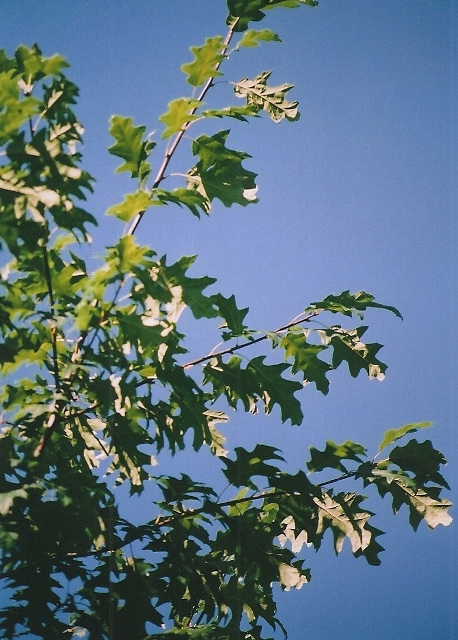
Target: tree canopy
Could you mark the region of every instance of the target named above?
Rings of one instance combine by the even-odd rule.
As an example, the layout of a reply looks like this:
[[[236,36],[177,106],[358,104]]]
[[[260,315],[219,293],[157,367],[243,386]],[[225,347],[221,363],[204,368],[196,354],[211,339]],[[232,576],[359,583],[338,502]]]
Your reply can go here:
[[[300,119],[292,84],[271,85],[269,70],[236,81],[228,76],[229,104],[223,107],[209,105],[215,83],[226,77],[234,52],[281,40],[275,32],[257,27],[269,9],[318,5],[314,0],[227,0],[226,34],[207,38],[203,44],[191,47],[192,59],[181,66],[190,94],[171,101],[159,119],[161,133],[154,136],[128,116],[112,115],[109,128],[113,141],[107,151],[121,160],[117,171],[129,174],[133,189],[106,213],[124,223],[117,242],[107,248],[101,265],[89,266],[81,256],[98,219],[84,207],[95,181],[82,167],[82,126],[74,110],[79,90],[65,74],[68,63],[61,55],[44,56],[38,45],[18,47],[13,55],[0,51],[0,238],[3,255],[0,318],[0,356],[2,409],[0,495],[1,574],[11,595],[0,616],[0,637],[78,637],[93,640],[142,640],[163,637],[266,640],[287,625],[278,618],[273,584],[296,590],[311,579],[306,550],[331,543],[338,554],[347,540],[353,554],[376,566],[380,563],[380,533],[366,504],[366,490],[390,500],[394,514],[406,505],[411,527],[448,525],[450,501],[441,492],[449,487],[440,470],[446,459],[430,442],[414,436],[430,423],[412,423],[385,432],[375,453],[350,440],[311,447],[305,468],[291,472],[280,450],[263,441],[250,450],[237,446],[226,449],[225,428],[232,411],[271,414],[279,423],[303,424],[303,396],[311,387],[326,396],[333,372],[341,366],[351,375],[383,380],[387,366],[379,357],[382,344],[365,341],[367,309],[402,317],[399,310],[364,291],[346,291],[304,304],[295,318],[270,331],[260,331],[247,324],[248,308],[239,308],[234,296],[215,292],[215,278],[188,274],[197,257],[185,255],[173,263],[139,241],[140,224],[159,207],[179,207],[200,219],[221,206],[251,206],[257,202],[257,174],[246,168],[247,152],[232,148],[230,123],[263,117],[277,124]],[[215,487],[201,481],[198,468],[172,476],[156,472],[157,458],[185,450],[208,450],[222,478]],[[199,324],[218,327],[218,344],[202,354],[190,353],[179,319],[186,308]],[[123,511],[125,494],[146,496],[142,523],[132,522]],[[197,122],[207,132],[194,135]],[[188,156],[175,152],[187,146]]]

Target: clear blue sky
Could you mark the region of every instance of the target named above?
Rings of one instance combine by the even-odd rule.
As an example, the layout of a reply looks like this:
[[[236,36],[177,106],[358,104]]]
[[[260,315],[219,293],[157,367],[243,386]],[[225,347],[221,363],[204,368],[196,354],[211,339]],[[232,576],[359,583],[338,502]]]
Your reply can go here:
[[[194,273],[217,277],[223,294],[235,293],[240,306],[249,306],[251,325],[271,330],[291,319],[311,302],[345,289],[370,291],[379,301],[399,307],[405,317],[403,323],[385,313],[367,314],[372,339],[385,343],[382,359],[390,365],[384,383],[336,375],[325,399],[309,388],[304,393],[305,424],[298,429],[280,425],[276,417],[257,420],[234,416],[229,436],[231,445],[268,441],[284,450],[293,470],[304,463],[310,443],[321,448],[326,439],[354,439],[374,450],[386,429],[414,421],[432,420],[436,426],[427,434],[450,461],[444,472],[455,490],[458,485],[456,290],[457,265],[456,178],[456,66],[457,9],[453,0],[346,0],[322,0],[317,9],[274,10],[261,25],[277,31],[285,42],[237,54],[227,65],[228,80],[237,80],[273,68],[272,83],[295,83],[292,98],[300,100],[301,121],[276,125],[265,119],[250,125],[233,123],[229,147],[245,150],[254,157],[245,165],[259,174],[259,204],[244,209],[216,206],[211,218],[199,221],[184,212],[167,209],[143,219],[140,240],[172,258],[191,253],[200,255]],[[12,54],[18,44],[38,42],[45,54],[63,53],[72,65],[69,75],[82,89],[77,111],[85,127],[85,164],[98,180],[89,208],[101,222],[94,234],[93,254],[100,254],[104,243],[114,241],[123,228],[113,219],[104,219],[103,212],[131,188],[124,178],[113,174],[118,160],[106,154],[110,114],[129,115],[149,130],[159,129],[157,119],[171,99],[189,94],[180,65],[190,59],[189,46],[201,44],[205,37],[224,33],[225,2],[221,0],[3,0],[0,5],[0,46]],[[379,640],[401,637],[405,640],[458,639],[457,526],[430,531],[423,524],[416,534],[410,530],[404,510],[394,519],[387,503],[377,524],[386,531],[382,567],[374,568],[353,558],[348,548],[336,559],[329,544],[309,560],[314,580],[299,591],[281,596],[280,607],[292,640]],[[215,346],[190,326],[191,346],[196,356]],[[185,171],[190,165],[179,157],[172,170]],[[215,89],[215,100],[224,99],[224,85]]]

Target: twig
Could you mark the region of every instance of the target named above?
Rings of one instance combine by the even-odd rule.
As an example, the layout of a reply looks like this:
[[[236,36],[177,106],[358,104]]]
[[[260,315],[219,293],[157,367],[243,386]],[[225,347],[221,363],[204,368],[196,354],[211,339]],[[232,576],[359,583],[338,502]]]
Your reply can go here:
[[[59,370],[57,343],[57,333],[55,324],[54,311],[55,300],[54,297],[51,272],[49,261],[48,251],[45,242],[42,248],[44,266],[45,278],[50,304],[50,310],[51,314],[50,323],[50,330],[52,350],[53,372],[56,393],[59,393],[61,389],[61,382]],[[45,426],[45,430],[33,454],[34,458],[39,458],[43,453],[49,440],[59,423],[61,407],[59,402],[57,401],[51,414]]]
[[[185,133],[191,124],[189,120],[183,126],[176,136],[173,142],[165,155],[154,182],[152,189],[156,189],[164,179],[166,170],[173,156]],[[193,116],[209,90],[214,85],[214,80],[212,76],[206,82],[197,100],[199,104],[190,111],[189,115]],[[132,236],[135,232],[145,213],[145,210],[138,213],[134,219],[131,226],[126,233],[127,236]],[[223,44],[222,55],[225,54],[232,38],[237,21],[235,21],[229,29]],[[216,71],[220,68],[223,58],[215,65],[214,70]]]
[[[211,352],[204,356],[189,362],[182,366],[185,369],[210,360],[214,358],[229,354],[268,339],[269,334],[265,334],[253,340],[249,340],[218,352]],[[289,329],[290,328],[301,324],[304,322],[308,322],[314,317],[318,315],[321,312],[317,310],[312,312],[305,317],[301,319],[293,321],[275,330],[270,333],[278,334]]]
[[[208,503],[201,507],[197,508],[190,508],[178,513],[168,516],[162,517],[158,516],[152,524],[140,527],[138,532],[132,536],[128,536],[126,540],[121,540],[116,544],[110,546],[80,554],[73,552],[66,554],[67,557],[96,557],[108,553],[112,553],[119,550],[135,541],[141,540],[148,531],[153,531],[171,525],[181,520],[194,517],[202,513],[211,513],[212,510],[216,511],[225,507],[232,507],[257,500],[268,498],[282,498],[289,497],[295,494],[284,490],[265,490],[253,494],[249,496],[234,499],[222,502]],[[355,477],[357,471],[350,471],[337,477],[316,484],[315,486],[319,488],[342,481],[342,480]]]
[[[50,302],[51,320],[50,327],[53,356],[53,374],[55,383],[56,391],[59,392],[61,387],[58,363],[57,338],[56,326],[55,328],[54,309],[55,301],[54,297],[51,272],[49,262],[49,258],[46,245],[44,243],[42,250],[45,273],[45,279]]]

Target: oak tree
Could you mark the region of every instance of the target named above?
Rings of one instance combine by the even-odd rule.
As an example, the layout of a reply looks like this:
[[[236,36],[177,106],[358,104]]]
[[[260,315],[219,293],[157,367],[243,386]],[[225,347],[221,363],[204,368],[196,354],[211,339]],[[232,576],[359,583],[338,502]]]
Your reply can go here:
[[[95,269],[85,263],[83,249],[98,221],[84,206],[95,182],[81,163],[82,126],[73,110],[79,90],[64,73],[68,64],[60,54],[45,57],[38,46],[20,46],[13,55],[0,51],[0,229],[2,265],[0,320],[1,416],[0,459],[0,563],[9,598],[0,615],[0,637],[83,638],[94,640],[142,640],[163,637],[264,640],[285,626],[278,618],[273,584],[279,583],[284,590],[297,589],[310,580],[306,551],[331,541],[338,554],[347,538],[353,554],[376,566],[380,561],[380,533],[365,502],[366,489],[390,500],[395,514],[405,504],[414,530],[423,519],[429,527],[450,524],[449,501],[440,494],[448,486],[440,470],[446,459],[429,441],[418,441],[413,434],[429,424],[413,423],[386,432],[377,451],[370,454],[363,445],[350,441],[311,446],[306,467],[292,473],[279,450],[263,441],[250,450],[237,446],[226,449],[224,431],[231,411],[274,414],[273,419],[298,426],[303,422],[302,401],[311,387],[326,396],[334,369],[347,368],[350,376],[383,379],[387,367],[379,357],[382,344],[366,342],[363,316],[369,308],[401,317],[400,312],[364,291],[347,291],[304,304],[296,318],[271,332],[258,331],[247,323],[248,308],[239,308],[234,296],[215,292],[215,278],[189,275],[194,255],[171,262],[140,241],[141,221],[158,207],[180,207],[196,217],[207,217],[215,207],[251,206],[257,201],[257,175],[244,166],[249,154],[230,145],[231,125],[263,116],[275,123],[299,120],[298,104],[290,94],[292,84],[272,85],[269,70],[250,78],[231,79],[230,63],[233,52],[281,40],[275,32],[258,26],[268,9],[316,6],[315,0],[227,0],[227,34],[208,38],[201,45],[191,47],[192,58],[182,66],[189,92],[170,102],[159,119],[161,135],[153,136],[127,116],[111,116],[109,153],[122,160],[117,170],[132,177],[132,191],[106,211],[126,226]],[[212,487],[200,480],[198,468],[170,476],[156,471],[155,459],[185,450],[208,450],[222,481]],[[186,307],[198,323],[209,321],[219,328],[219,345],[202,354],[190,353],[179,319]],[[125,517],[125,488],[132,495],[146,495],[140,524]],[[211,106],[212,87],[227,76],[228,107]],[[207,133],[193,134],[196,122],[207,125]],[[172,162],[178,175],[171,179],[168,172]],[[159,168],[153,175],[151,157]],[[190,152],[176,157],[177,148]]]

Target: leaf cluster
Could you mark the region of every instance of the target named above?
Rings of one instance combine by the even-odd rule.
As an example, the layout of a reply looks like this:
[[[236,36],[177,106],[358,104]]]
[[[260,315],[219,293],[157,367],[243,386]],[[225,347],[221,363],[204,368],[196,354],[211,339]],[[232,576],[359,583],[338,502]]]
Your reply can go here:
[[[166,188],[167,170],[184,135],[195,122],[227,118],[243,123],[265,111],[274,122],[298,119],[297,103],[285,99],[291,85],[268,87],[269,71],[231,85],[247,104],[205,109],[205,99],[229,54],[229,43],[239,35],[235,50],[281,40],[272,31],[247,29],[270,8],[317,4],[311,0],[228,0],[228,34],[192,48],[194,60],[182,66],[188,82],[199,94],[173,100],[162,116],[164,155],[153,179],[151,156],[162,147],[129,117],[114,115],[109,122],[113,143],[107,151],[123,161],[117,171],[129,173],[136,187],[106,212],[130,225],[106,251],[100,265],[86,264],[79,247],[90,240],[88,229],[97,220],[80,206],[93,188],[93,178],[81,168],[82,127],[72,109],[79,91],[62,72],[68,65],[60,55],[45,58],[38,47],[19,47],[12,59],[0,51],[0,240],[5,258],[0,286],[0,372],[2,376],[0,451],[0,566],[12,598],[0,614],[0,637],[85,637],[91,640],[142,640],[163,637],[266,640],[266,628],[285,630],[277,615],[274,585],[297,590],[311,579],[309,548],[318,550],[329,538],[337,554],[346,546],[373,565],[380,563],[380,532],[356,485],[391,498],[395,514],[406,504],[412,526],[450,524],[449,503],[440,493],[449,486],[440,471],[445,459],[429,441],[401,440],[427,424],[413,424],[388,431],[372,460],[361,444],[327,442],[324,450],[310,447],[310,459],[301,470],[290,472],[279,450],[261,442],[250,451],[242,447],[228,448],[223,430],[233,410],[256,414],[260,409],[282,423],[303,425],[302,398],[310,382],[323,394],[328,394],[333,371],[344,364],[352,375],[382,380],[387,366],[378,359],[381,344],[362,341],[368,329],[360,323],[366,310],[400,311],[376,301],[370,293],[345,291],[306,306],[297,318],[271,332],[259,332],[247,325],[248,308],[239,308],[234,297],[214,291],[214,278],[192,275],[195,256],[184,256],[173,263],[137,241],[134,234],[145,213],[156,206],[178,205],[197,217],[210,212],[215,202],[245,206],[256,201],[256,174],[243,165],[251,156],[228,146],[229,128],[195,137],[190,144],[191,168],[179,173],[183,185]],[[223,491],[185,473],[175,476],[155,472],[158,458],[191,449],[222,472]],[[218,332],[219,346],[198,357],[190,355],[180,319],[183,313]],[[125,517],[125,501],[141,498],[140,524]],[[331,322],[337,313],[348,326]],[[351,489],[334,492],[338,482]]]

